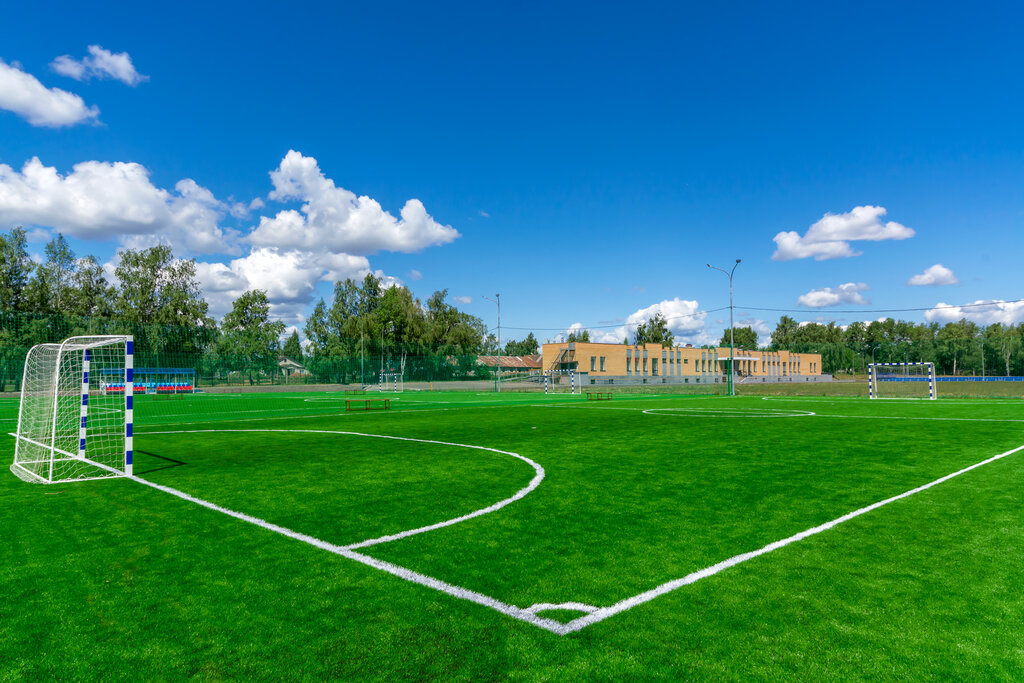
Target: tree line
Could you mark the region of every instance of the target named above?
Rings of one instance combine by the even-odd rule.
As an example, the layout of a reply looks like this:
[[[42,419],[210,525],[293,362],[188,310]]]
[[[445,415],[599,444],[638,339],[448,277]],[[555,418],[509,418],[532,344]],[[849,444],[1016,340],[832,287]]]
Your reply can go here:
[[[997,324],[981,325],[966,319],[944,323],[919,323],[888,318],[867,323],[855,322],[843,327],[833,323],[800,323],[790,316],[783,315],[772,332],[765,350],[786,350],[799,353],[821,353],[822,368],[825,373],[863,373],[871,362],[934,362],[937,373],[947,375],[996,375],[1017,376],[1024,375],[1024,324]],[[758,337],[755,331],[747,326],[734,329],[735,347],[756,350]],[[727,327],[720,343],[728,347],[729,332]]]
[[[272,318],[266,292],[255,288],[240,295],[219,323],[211,317],[197,277],[196,260],[175,258],[169,246],[120,250],[112,283],[95,256],[77,257],[64,236],[59,234],[46,245],[41,259],[34,259],[28,250],[28,234],[20,227],[0,235],[0,389],[20,373],[24,355],[31,346],[84,334],[134,334],[139,367],[192,367],[203,376],[241,374],[249,380],[277,373],[277,361],[282,355],[305,365],[320,379],[350,381],[361,353],[384,361],[390,370],[403,370],[412,358],[447,357],[447,361],[432,361],[439,376],[473,375],[476,355],[497,352],[497,341],[481,320],[446,303],[447,290],[436,291],[424,304],[405,286],[386,287],[379,277],[369,273],[360,283],[349,279],[335,284],[330,304],[320,299],[305,326],[307,348],[303,348],[296,330],[281,344],[285,324]],[[538,343],[531,333],[523,340],[508,340],[502,352],[507,355],[537,353]],[[415,363],[421,372],[430,372],[421,359]]]

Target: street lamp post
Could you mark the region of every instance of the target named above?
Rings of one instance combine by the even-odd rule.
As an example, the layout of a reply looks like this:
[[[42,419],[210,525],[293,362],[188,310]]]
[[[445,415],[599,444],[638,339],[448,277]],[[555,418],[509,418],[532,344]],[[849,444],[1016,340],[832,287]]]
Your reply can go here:
[[[721,268],[707,264],[709,268],[721,271],[726,274],[729,279],[730,313],[730,353],[729,376],[729,390],[730,396],[735,396],[734,377],[734,333],[733,310],[733,274],[742,259],[736,259],[735,263],[730,272]]]
[[[497,319],[498,347],[498,359],[497,378],[496,389],[499,394],[501,391],[501,330],[500,307],[500,294],[496,294],[494,300],[484,295],[482,298],[497,304],[498,315]]]
[[[384,332],[388,327],[393,325],[394,320],[390,320],[382,326],[381,331],[381,355],[380,376],[379,381],[382,382],[383,380],[384,364]]]

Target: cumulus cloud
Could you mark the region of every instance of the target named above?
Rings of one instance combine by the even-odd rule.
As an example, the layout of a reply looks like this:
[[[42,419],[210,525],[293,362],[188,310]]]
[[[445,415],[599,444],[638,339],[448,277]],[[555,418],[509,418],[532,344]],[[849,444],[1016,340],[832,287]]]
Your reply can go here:
[[[383,209],[378,202],[368,196],[358,196],[349,190],[336,186],[333,180],[325,176],[315,159],[292,150],[288,152],[278,168],[270,174],[274,189],[268,197],[274,201],[304,201],[300,210],[283,210],[272,217],[262,217],[258,226],[246,239],[254,246],[272,246],[285,249],[328,250],[366,256],[380,251],[415,252],[429,246],[448,244],[460,236],[453,227],[435,222],[418,199],[409,199],[401,209],[399,220]]]
[[[149,80],[148,76],[141,75],[136,71],[130,56],[127,52],[113,53],[97,45],[89,45],[88,49],[89,55],[79,60],[74,59],[69,55],[58,56],[51,64],[51,68],[57,73],[81,81],[85,81],[92,78],[117,80],[134,87],[140,83]]]
[[[913,229],[892,221],[883,223],[880,219],[888,213],[884,207],[874,206],[859,206],[849,212],[840,214],[826,214],[809,228],[805,235],[801,236],[795,231],[779,232],[774,238],[777,248],[771,259],[781,261],[814,257],[816,261],[857,256],[861,253],[852,248],[850,241],[875,241],[908,239],[916,234]]]
[[[87,106],[80,96],[57,88],[47,88],[35,77],[0,59],[0,109],[10,111],[20,116],[34,126],[49,127],[60,127],[96,121],[99,115],[99,109],[94,106]]]
[[[231,260],[228,264],[214,262],[197,264],[197,275],[210,306],[211,315],[218,318],[230,310],[232,302],[247,290],[264,289],[271,304],[271,312],[275,318],[294,323],[302,319],[302,312],[316,297],[315,286],[322,281],[331,282],[348,278],[361,279],[371,272],[369,261],[365,257],[340,254],[318,253],[299,250],[282,250],[266,247],[254,248],[249,255]],[[400,282],[378,270],[375,274],[384,280],[384,286],[390,286]]]
[[[453,296],[452,301],[458,304],[465,305],[471,304],[473,301],[473,297],[469,296]]]
[[[814,289],[798,298],[797,305],[815,308],[834,306],[841,304],[854,304],[861,305],[871,303],[861,295],[861,292],[871,289],[866,283],[850,283],[840,284],[834,288],[829,287]]]
[[[967,306],[959,306],[940,303],[923,314],[928,322],[946,323],[966,319],[984,325],[999,323],[1009,325],[1024,322],[1024,302],[1009,301],[995,299],[991,300],[978,300]]]
[[[161,241],[192,253],[238,253],[235,231],[221,228],[219,223],[230,207],[216,199],[211,191],[190,179],[180,180],[171,192],[151,184],[148,170],[138,163],[87,161],[76,164],[68,175],[61,175],[56,168],[44,166],[37,157],[24,164],[20,172],[5,164],[0,164],[0,223],[45,226],[82,239],[97,240],[119,239],[125,246],[147,246]]]
[[[415,281],[422,280],[423,276],[421,272],[415,269],[411,269],[408,274],[409,279]]]
[[[924,271],[923,273],[912,276],[906,284],[913,286],[925,286],[954,285],[959,283],[952,270],[940,264],[935,264]]]
[[[700,310],[698,301],[683,300],[676,298],[659,302],[638,310],[626,317],[624,324],[613,328],[589,328],[578,322],[571,325],[563,332],[555,336],[555,341],[564,341],[571,332],[577,333],[588,330],[592,342],[607,343],[621,343],[626,338],[632,339],[637,326],[649,320],[659,313],[665,318],[668,329],[672,332],[677,343],[687,343],[700,344],[713,342],[712,336],[706,328],[707,313]]]

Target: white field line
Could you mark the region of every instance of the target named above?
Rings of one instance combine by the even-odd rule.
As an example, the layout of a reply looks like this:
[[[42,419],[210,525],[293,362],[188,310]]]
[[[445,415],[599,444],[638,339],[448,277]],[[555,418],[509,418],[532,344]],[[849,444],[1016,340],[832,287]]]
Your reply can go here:
[[[734,556],[709,567],[665,583],[653,589],[623,600],[609,607],[599,609],[592,613],[569,622],[565,625],[569,632],[573,632],[666,594],[684,586],[689,585],[747,561],[774,551],[830,529],[838,525],[894,502],[914,495],[973,470],[1014,454],[1024,449],[1022,445],[897,495],[861,508],[828,522],[808,529],[755,550]]]
[[[789,410],[779,409],[738,409],[720,408],[712,409],[690,408],[653,408],[643,410],[643,414],[663,414],[669,416],[675,416],[690,417],[694,416],[707,417],[748,417],[771,418],[798,417],[815,416],[814,412],[793,409]]]
[[[489,607],[505,615],[534,625],[559,635],[565,635],[574,632],[742,563],[820,533],[891,503],[919,493],[939,484],[1023,450],[1022,445],[897,495],[856,510],[833,520],[767,545],[757,550],[737,555],[604,608],[597,608],[581,603],[539,603],[525,609],[499,601],[490,597],[353,551],[350,546],[339,546],[206,501],[177,490],[133,476],[127,477],[134,481],[194,503],[356,561],[414,583],[426,586],[455,597]],[[147,433],[199,433],[232,431],[243,432],[283,432],[332,433],[448,445],[508,454],[527,460],[518,454],[477,446],[393,436],[319,430],[182,430]],[[537,616],[535,612],[564,608],[590,612],[565,624]],[[430,530],[425,527],[415,533]]]

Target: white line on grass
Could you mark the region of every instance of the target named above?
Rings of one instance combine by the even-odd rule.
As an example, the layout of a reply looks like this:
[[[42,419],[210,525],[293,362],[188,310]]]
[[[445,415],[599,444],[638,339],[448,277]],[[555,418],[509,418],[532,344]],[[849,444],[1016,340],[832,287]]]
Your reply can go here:
[[[653,589],[623,600],[609,607],[599,609],[592,613],[574,620],[566,624],[568,631],[573,632],[666,594],[682,587],[719,573],[734,566],[833,528],[838,525],[894,502],[912,496],[963,474],[1011,455],[1024,449],[1022,445],[939,478],[933,481],[905,492],[859,509],[820,525],[813,527],[750,552],[737,555],[711,566],[675,580],[667,582]]]
[[[598,608],[582,603],[540,603],[524,609],[467,589],[355,552],[351,548],[362,545],[339,546],[206,501],[174,489],[132,476],[132,480],[200,505],[375,568],[411,582],[426,586],[455,597],[489,607],[505,615],[534,625],[559,635],[575,632],[664,595],[735,566],[815,535],[889,504],[914,495],[978,468],[1024,450],[1022,445],[969,466],[897,495],[858,509],[828,522],[808,529],[755,550],[737,555],[705,568],[620,601],[608,607]],[[540,477],[544,471],[537,463],[515,453],[477,446],[394,436],[323,430],[182,430],[145,433],[158,434],[224,432],[298,432],[352,435],[448,445],[513,455],[534,465]],[[590,613],[564,624],[535,614],[550,609],[576,609]],[[412,533],[420,533],[479,515],[468,515],[449,522],[413,530]],[[504,505],[497,504],[483,510],[493,511]],[[502,502],[506,504],[518,497],[514,496]],[[384,543],[386,536],[373,541]]]
[[[664,414],[670,416],[679,416],[690,417],[694,416],[709,417],[792,417],[815,416],[815,412],[792,409],[788,410],[780,409],[745,409],[713,408],[709,409],[699,408],[684,408],[654,408],[642,410],[643,414]]]

